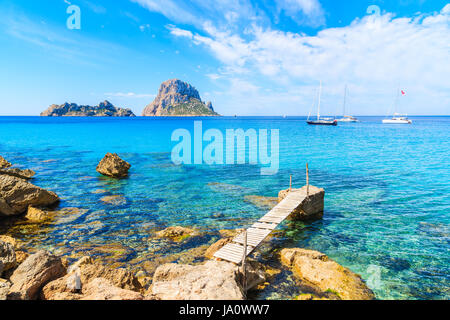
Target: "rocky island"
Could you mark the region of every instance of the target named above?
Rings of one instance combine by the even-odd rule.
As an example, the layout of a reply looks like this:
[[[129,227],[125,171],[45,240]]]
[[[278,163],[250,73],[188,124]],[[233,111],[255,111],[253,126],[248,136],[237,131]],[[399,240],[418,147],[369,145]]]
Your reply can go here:
[[[153,102],[144,109],[143,116],[219,116],[219,114],[214,111],[211,101],[206,103],[202,101],[199,93],[192,85],[177,79],[173,79],[164,82],[161,84],[158,95]]]
[[[51,117],[71,116],[76,117],[135,117],[135,115],[130,109],[118,108],[113,105],[108,101],[104,101],[97,106],[88,106],[78,105],[74,103],[65,103],[61,105],[52,105],[46,110],[40,114],[40,116]]]

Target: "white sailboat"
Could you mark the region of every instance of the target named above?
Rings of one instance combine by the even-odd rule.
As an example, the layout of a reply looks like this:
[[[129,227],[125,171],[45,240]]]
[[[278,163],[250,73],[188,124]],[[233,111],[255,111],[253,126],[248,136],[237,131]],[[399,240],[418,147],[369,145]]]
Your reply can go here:
[[[310,125],[316,125],[333,126],[337,126],[338,122],[334,119],[328,118],[321,118],[320,113],[321,100],[322,86],[322,80],[320,83],[319,94],[318,103],[318,107],[317,120],[312,120],[308,119],[310,118],[308,115],[308,118],[307,123]]]
[[[408,119],[408,117],[407,115],[403,115],[397,112],[394,112],[394,114],[392,118],[390,119],[386,119],[382,120],[382,123],[385,124],[411,124],[413,123],[412,120]],[[401,91],[402,95],[405,95],[405,92],[402,90],[398,89],[395,105],[395,110],[398,110],[399,100]]]
[[[358,122],[360,121],[356,118],[352,116],[348,115],[346,115],[346,109],[347,91],[347,84],[345,87],[344,99],[343,112],[343,117],[339,119],[336,120],[339,122],[347,122],[347,123],[351,122],[353,123]]]

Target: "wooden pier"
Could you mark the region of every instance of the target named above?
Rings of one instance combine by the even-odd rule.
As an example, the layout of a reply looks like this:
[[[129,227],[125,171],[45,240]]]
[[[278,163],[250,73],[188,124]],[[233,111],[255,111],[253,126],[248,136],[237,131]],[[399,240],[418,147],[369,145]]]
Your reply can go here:
[[[300,211],[309,215],[317,214],[319,211],[323,212],[323,206],[324,190],[308,185],[300,189],[294,190],[290,187],[287,191],[287,196],[276,206],[264,216],[255,223],[248,229],[234,238],[231,242],[223,247],[214,254],[214,258],[223,260],[238,264],[244,261],[246,257],[253,253],[270,234],[274,230],[285,220],[292,214]],[[243,254],[246,247],[246,255]]]

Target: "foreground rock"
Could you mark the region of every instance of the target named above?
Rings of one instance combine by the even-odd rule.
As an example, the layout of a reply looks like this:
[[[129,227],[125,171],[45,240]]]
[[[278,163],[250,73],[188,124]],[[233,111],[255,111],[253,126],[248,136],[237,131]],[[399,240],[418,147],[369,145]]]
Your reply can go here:
[[[344,300],[370,300],[374,299],[374,295],[361,278],[360,276],[343,267],[320,252],[303,249],[283,249],[281,252],[281,260],[283,264],[291,268],[296,276],[297,276],[308,285],[312,285],[317,291],[323,294],[333,294],[338,298]]]
[[[13,300],[34,300],[38,298],[40,290],[48,283],[65,275],[66,271],[60,258],[52,255],[45,251],[40,251],[30,256],[16,269],[10,278],[13,285],[11,287],[8,295],[8,299]]]
[[[177,79],[173,79],[162,83],[157,96],[153,102],[144,109],[143,116],[219,116],[213,109],[211,102],[206,103],[202,102],[198,91],[194,87],[187,83]]]
[[[1,156],[0,157],[0,169],[3,169],[8,168],[12,166],[12,164],[10,163]]]
[[[126,177],[131,166],[130,164],[123,160],[116,154],[108,153],[99,163],[96,170],[101,174],[107,176],[115,178],[121,178]]]
[[[305,221],[322,219],[324,210],[324,201],[325,193],[324,189],[318,188],[313,186],[309,186],[309,197],[304,200],[293,212],[290,216],[290,219],[295,220]],[[307,190],[306,186],[300,189],[283,190],[279,192],[278,201],[280,202],[291,192],[297,192],[306,194]]]
[[[0,216],[12,216],[24,213],[28,208],[28,206],[42,206],[44,207],[52,205],[58,202],[59,200],[58,196],[54,193],[38,187],[19,178],[6,175],[0,175]]]
[[[92,300],[96,301],[103,300],[143,300],[144,298],[140,293],[129,290],[122,289],[114,286],[112,282],[106,279],[100,278],[95,278],[86,285],[82,290],[83,294],[82,300]]]
[[[0,277],[2,274],[2,272],[7,271],[15,267],[16,265],[16,256],[14,248],[10,243],[8,243],[0,241]]]
[[[198,266],[171,264],[166,264],[161,266],[156,270],[153,281],[152,290],[152,294],[157,298],[163,300],[243,300],[244,296],[239,281],[239,275],[238,268],[231,263],[214,261],[208,261],[206,264]]]
[[[128,270],[121,268],[110,268],[96,263],[89,257],[84,257],[69,268],[67,275],[61,278],[55,280],[47,284],[42,291],[42,298],[46,300],[57,300],[66,299],[71,300],[71,294],[76,293],[79,289],[84,291],[84,287],[93,280],[97,278],[102,278],[110,281],[112,285],[121,289],[137,291],[141,291],[143,289],[137,278]]]
[[[10,288],[11,287],[11,283],[8,281],[4,279],[0,279],[0,301],[2,301],[7,300],[7,296]]]
[[[104,101],[97,106],[80,106],[76,104],[72,103],[65,103],[61,105],[52,105],[46,110],[39,115],[49,117],[74,116],[78,116],[87,117],[93,116],[100,117],[135,117],[134,113],[129,109],[118,108],[113,105],[108,101]]]
[[[175,241],[180,241],[192,236],[196,235],[197,233],[195,230],[188,228],[177,226],[173,226],[175,227],[169,227],[163,230],[156,233],[158,237],[163,238],[167,238],[171,239]]]
[[[4,169],[0,169],[0,175],[7,175],[23,179],[28,180],[33,178],[35,174],[36,173],[32,170],[28,169],[23,170],[15,168],[6,168]]]

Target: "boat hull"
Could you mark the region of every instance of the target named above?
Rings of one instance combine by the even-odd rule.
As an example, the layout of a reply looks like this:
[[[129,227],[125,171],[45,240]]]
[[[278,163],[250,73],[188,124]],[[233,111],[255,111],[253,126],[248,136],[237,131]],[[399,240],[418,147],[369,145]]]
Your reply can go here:
[[[306,122],[310,125],[314,125],[329,126],[336,126],[338,125],[337,121],[308,121]]]
[[[397,120],[387,119],[382,121],[384,125],[385,124],[412,124],[412,121],[410,120]]]

